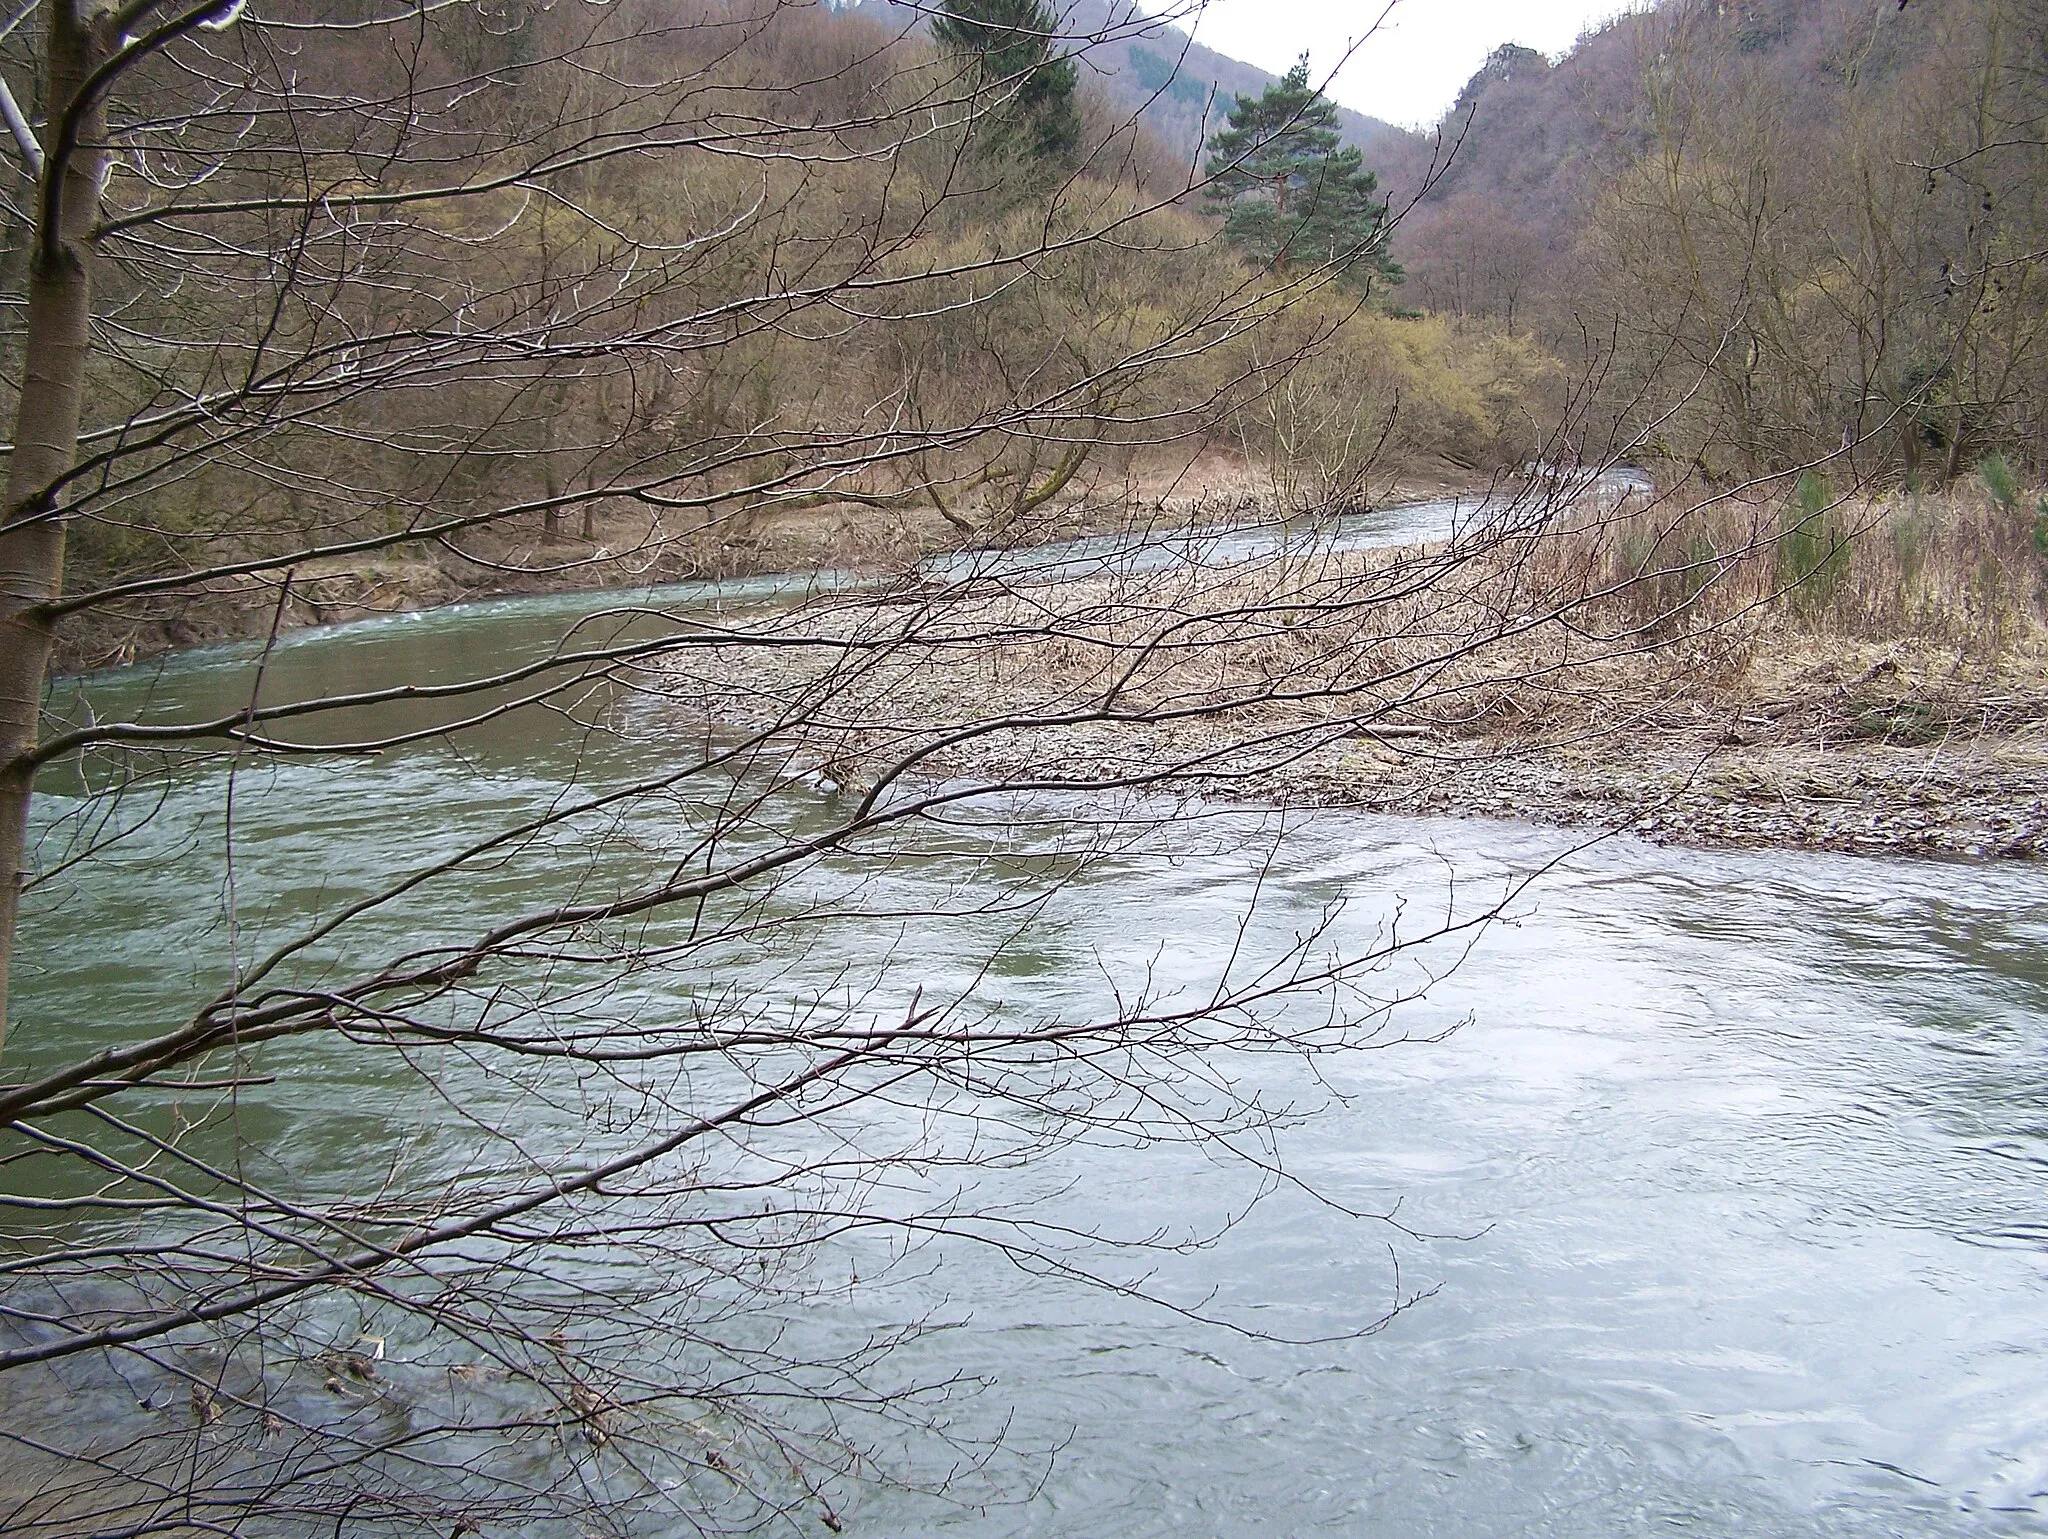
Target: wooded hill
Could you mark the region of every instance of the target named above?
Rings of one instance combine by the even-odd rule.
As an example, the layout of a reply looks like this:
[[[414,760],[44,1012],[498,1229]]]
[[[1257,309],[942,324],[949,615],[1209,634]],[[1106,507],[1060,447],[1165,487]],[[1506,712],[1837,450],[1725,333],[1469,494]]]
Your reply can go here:
[[[1673,461],[1721,478],[1784,469],[1829,455],[1858,473],[1926,481],[1957,477],[1989,455],[2043,465],[2048,224],[2048,10],[2019,0],[1668,0],[1596,31],[1555,64],[1525,49],[1501,49],[1467,88],[1432,143],[1411,138],[1380,165],[1396,203],[1422,195],[1395,240],[1413,306],[1526,330],[1601,386],[1595,420]]]
[[[1110,102],[1093,65],[1170,39],[1123,11],[1045,75],[1077,80],[1050,139],[1025,126],[1024,79],[936,36],[912,12],[847,12],[809,3],[631,0],[603,8],[443,6],[399,57],[389,51],[393,16],[362,0],[343,12],[280,0],[269,14],[193,38],[191,69],[142,76],[114,100],[98,186],[109,215],[79,256],[96,283],[77,408],[90,464],[20,471],[27,499],[63,496],[78,661],[206,635],[165,612],[194,592],[215,605],[258,591],[249,563],[324,564],[428,547],[497,582],[607,580],[582,551],[626,552],[642,581],[773,561],[750,547],[789,515],[823,513],[883,541],[909,516],[946,538],[1015,541],[1026,518],[1155,501],[1204,453],[1277,470],[1271,492],[1288,507],[1353,506],[1382,494],[1391,468],[1428,462],[1490,468],[1528,455],[1522,403],[1543,364],[1528,344],[1480,326],[1390,315],[1327,259],[1286,264],[1241,252],[1191,186],[1191,164]],[[0,221],[0,412],[45,408],[22,391],[34,200],[18,191]],[[0,41],[0,66],[31,82],[45,37],[33,19]],[[248,115],[293,129],[272,139],[237,128]],[[274,37],[303,35],[312,54],[268,52]]]
[[[1068,13],[1082,123],[1063,156],[1019,161],[989,136],[1008,90],[938,44],[909,5],[636,1],[589,13],[536,4],[442,8],[402,62],[386,56],[369,0],[338,11],[280,5],[274,26],[317,36],[320,58],[288,67],[231,27],[189,75],[155,77],[120,98],[106,170],[97,346],[82,409],[92,468],[67,475],[71,582],[117,595],[94,613],[156,615],[185,572],[239,579],[248,554],[395,547],[449,520],[492,574],[531,538],[641,550],[653,578],[745,556],[764,516],[825,508],[944,521],[949,537],[1001,540],[1097,487],[1106,506],[1212,450],[1252,465],[1289,509],[1373,501],[1367,475],[1435,460],[1485,471],[1564,451],[1631,458],[1722,482],[1828,466],[1889,483],[1954,480],[1993,458],[2040,467],[2047,382],[2048,22],[2028,0],[1673,1],[1605,27],[1556,64],[1522,50],[1498,53],[1435,137],[1340,117],[1405,219],[1393,250],[1409,281],[1361,299],[1333,274],[1246,259],[1203,203],[1191,147],[1212,101],[1269,81],[1108,0]],[[18,186],[8,204],[0,289],[25,293],[30,202]],[[24,308],[0,306],[0,410],[17,410]],[[36,22],[0,40],[0,65],[35,79]],[[260,144],[234,125],[291,108],[294,136]],[[365,98],[299,103],[315,65],[320,80],[364,83]]]

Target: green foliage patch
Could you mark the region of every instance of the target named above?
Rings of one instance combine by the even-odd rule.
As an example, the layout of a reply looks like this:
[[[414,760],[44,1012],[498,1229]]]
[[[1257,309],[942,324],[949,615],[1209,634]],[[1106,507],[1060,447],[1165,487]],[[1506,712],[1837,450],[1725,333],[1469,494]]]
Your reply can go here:
[[[1792,591],[1795,605],[1817,610],[1830,605],[1849,568],[1848,541],[1834,523],[1832,511],[1835,499],[1825,477],[1811,470],[1800,476],[1784,518],[1778,544],[1778,563],[1780,582]]]
[[[1377,177],[1363,168],[1361,151],[1341,145],[1336,105],[1310,84],[1306,54],[1291,70],[1256,99],[1239,94],[1225,127],[1210,138],[1205,197],[1212,212],[1222,215],[1224,238],[1261,266],[1279,275],[1293,266],[1329,266],[1358,287],[1399,283],[1404,275],[1389,253],[1391,235],[1386,204],[1376,198]]]

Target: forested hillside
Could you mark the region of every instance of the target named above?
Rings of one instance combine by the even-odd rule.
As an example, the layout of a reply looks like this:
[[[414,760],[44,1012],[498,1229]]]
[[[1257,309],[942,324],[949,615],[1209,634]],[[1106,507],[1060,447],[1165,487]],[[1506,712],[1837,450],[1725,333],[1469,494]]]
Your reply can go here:
[[[121,587],[121,600],[72,627],[80,660],[208,633],[186,610],[242,600],[220,581],[174,600],[177,574],[300,543],[310,522],[340,541],[396,542],[429,507],[468,531],[419,593],[519,582],[533,538],[641,552],[652,576],[785,560],[761,545],[791,513],[830,510],[837,553],[902,549],[906,519],[962,536],[1015,538],[1019,522],[1227,451],[1283,502],[1371,500],[1365,476],[1444,464],[1481,472],[1566,448],[1731,478],[1839,460],[1859,477],[1951,481],[1991,456],[2042,463],[2045,21],[2022,0],[1757,0],[1738,6],[1679,0],[1613,22],[1558,61],[1504,47],[1429,137],[1339,111],[1336,124],[1389,195],[1406,284],[1360,304],[1311,278],[1268,292],[1204,207],[1202,147],[1236,103],[1275,82],[1112,0],[1058,12],[1057,52],[1072,52],[1072,141],[1026,154],[999,142],[1005,85],[974,78],[911,5],[663,3],[610,15],[520,4],[429,28],[403,70],[348,30],[322,41],[337,77],[376,81],[426,69],[451,92],[433,143],[402,126],[405,95],[302,117],[303,141],[248,154],[187,78],[150,86],[135,125],[190,120],[165,150],[109,158],[105,346],[95,352],[86,433],[106,446],[70,501],[72,580]],[[348,230],[260,230],[262,195],[288,170],[321,191],[372,189]],[[0,410],[18,405],[29,228],[18,189],[0,267]],[[203,186],[253,227],[229,242],[160,240],[154,232]],[[429,186],[453,150],[487,175],[428,220],[388,189]],[[0,63],[35,80],[32,27],[0,39]],[[560,163],[574,193],[536,199],[531,176]]]
[[[1772,472],[1831,456],[1859,475],[1952,480],[1991,454],[2038,466],[2044,454],[2040,252],[2048,245],[2042,122],[2048,87],[2048,19],[2022,0],[1668,0],[1599,27],[1559,60],[1505,43],[1469,83],[1434,134],[1412,134],[1346,111],[1342,125],[1403,215],[1393,252],[1410,276],[1395,307],[1526,336],[1571,379],[1599,385],[1546,399],[1537,414],[1555,418],[1570,398],[1584,448],[1606,443],[1717,478]],[[1113,37],[1092,51],[1086,77],[1107,123],[1136,114],[1166,172],[1218,125],[1233,93],[1257,94],[1270,78],[1187,41],[1186,33],[1092,0],[1065,13],[1073,30]],[[915,29],[913,9],[873,0],[863,9]]]
[[[2041,465],[2048,382],[2042,254],[2048,249],[2048,13],[2020,0],[1748,0],[1742,4],[1675,0],[1610,24],[1557,63],[1504,49],[1469,87],[1440,133],[1456,155],[1397,238],[1418,306],[1526,329],[1599,383],[1600,419],[1651,453],[1719,477],[1780,470],[1828,456],[1860,474],[1947,481],[1994,454]],[[1388,167],[1396,191],[1422,186],[1430,151],[1418,145]]]
[[[192,590],[181,577],[298,549],[402,547],[422,521],[453,524],[431,571],[390,574],[439,598],[482,585],[617,579],[620,569],[532,556],[535,538],[631,553],[641,577],[905,551],[905,518],[956,537],[1018,539],[1030,514],[1071,516],[1091,491],[1165,478],[1213,445],[1264,467],[1284,442],[1299,495],[1364,500],[1366,468],[1501,461],[1503,412],[1539,364],[1523,344],[1392,319],[1308,273],[1271,289],[1189,196],[1194,141],[1168,149],[1123,104],[1149,50],[1179,46],[1133,12],[1101,9],[1057,76],[1062,127],[1048,140],[1011,79],[933,37],[916,13],[649,0],[593,12],[536,5],[444,17],[397,63],[361,28],[322,36],[324,79],[365,81],[372,98],[305,114],[290,141],[253,149],[215,112],[197,75],[155,81],[132,105],[137,140],[158,120],[182,125],[167,147],[108,157],[104,336],[81,407],[96,459],[69,499],[71,583],[121,596],[68,630],[75,661],[206,636],[211,625],[261,623],[226,570]],[[0,410],[16,411],[30,251],[17,217],[1,277],[18,300],[0,314]],[[837,518],[832,545],[780,556],[759,548],[789,516],[823,510]],[[192,244],[157,234],[196,202],[237,232]],[[305,230],[278,229],[270,204],[280,175],[306,184]],[[436,82],[431,132],[418,128],[408,77]],[[1374,425],[1363,434],[1326,411],[1331,388]],[[268,69],[227,31],[224,70]],[[0,45],[34,79],[26,28]],[[252,112],[290,92],[269,83],[244,94]],[[1192,54],[1247,89],[1265,77]],[[534,179],[559,169],[566,185],[539,197]]]

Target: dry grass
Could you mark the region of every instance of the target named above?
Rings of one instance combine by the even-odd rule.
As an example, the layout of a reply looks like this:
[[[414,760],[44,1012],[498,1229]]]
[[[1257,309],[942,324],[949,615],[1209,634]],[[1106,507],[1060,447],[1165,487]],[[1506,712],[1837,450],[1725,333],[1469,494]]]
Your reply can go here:
[[[2026,502],[2004,505],[1977,491],[1835,498],[1811,478],[1787,500],[1771,502],[1720,500],[1695,508],[1660,506],[1571,524],[1561,536],[1545,541],[1536,563],[1555,587],[1608,595],[1600,608],[1611,619],[1674,636],[1719,628],[1751,618],[1776,635],[1947,647],[1983,660],[2041,651],[2048,642],[2048,556],[2042,514]]]

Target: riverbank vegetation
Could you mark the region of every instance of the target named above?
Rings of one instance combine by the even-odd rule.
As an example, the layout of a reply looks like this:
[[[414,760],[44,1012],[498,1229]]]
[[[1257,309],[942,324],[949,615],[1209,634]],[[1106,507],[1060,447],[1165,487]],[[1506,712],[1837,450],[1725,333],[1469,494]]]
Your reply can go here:
[[[1471,942],[1525,880],[1357,947],[1311,927],[1272,950],[1111,975],[1086,998],[1032,995],[1027,952],[1058,895],[1121,859],[1176,858],[1206,801],[1503,812],[1697,837],[2027,853],[2040,836],[2043,621],[2041,153],[2047,31],[2024,5],[1667,5],[1614,23],[1565,62],[1498,59],[1423,168],[1368,164],[1303,72],[1222,110],[1202,157],[1170,156],[1084,65],[1159,28],[1121,11],[1083,29],[1031,0],[947,0],[939,15],[699,0],[587,7],[42,0],[0,34],[18,172],[4,201],[8,487],[0,545],[0,869],[0,975],[15,979],[0,1095],[1,1525],[14,1532],[833,1530],[913,1426],[944,1453],[931,1487],[961,1502],[992,1450],[945,1444],[949,1375],[893,1367],[917,1324],[871,1302],[926,1247],[966,1246],[1258,1340],[1263,1319],[1151,1287],[1152,1261],[1215,1236],[1076,1232],[1057,1209],[983,1201],[977,1173],[1063,1148],[1189,1142],[1289,1190],[1280,1115],[1231,1070],[1243,1055],[1353,1053],[1399,1039],[1392,964],[1432,941]],[[1477,282],[1453,236],[1515,143],[1499,104],[1582,65],[1595,86],[1551,243]],[[296,650],[288,626],[454,597],[622,585],[490,662],[390,644],[396,628]],[[1418,483],[1491,491],[1402,549],[1379,549],[1357,517]],[[828,564],[772,602],[646,592],[654,581]],[[177,936],[177,958],[76,961],[79,913],[138,930]],[[246,649],[66,683],[52,672],[239,634]],[[1415,1298],[1395,1268],[1329,1330],[1370,1332]],[[937,960],[904,937],[942,923],[964,937]],[[908,869],[945,872],[942,899],[896,885]]]

